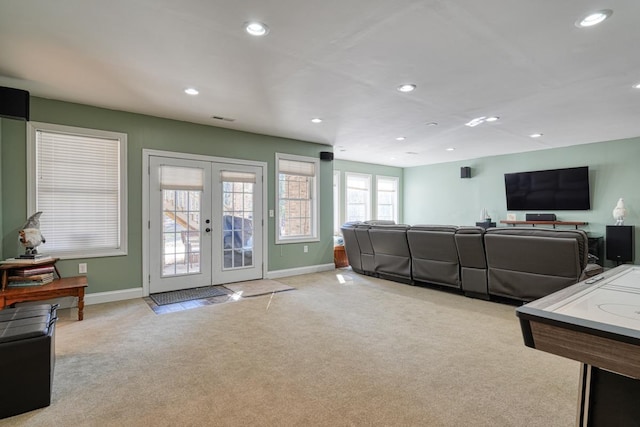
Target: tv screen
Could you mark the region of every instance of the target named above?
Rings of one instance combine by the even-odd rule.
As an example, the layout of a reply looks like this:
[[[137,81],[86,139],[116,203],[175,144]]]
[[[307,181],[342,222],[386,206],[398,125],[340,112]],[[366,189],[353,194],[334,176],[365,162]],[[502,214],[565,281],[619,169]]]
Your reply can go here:
[[[505,173],[505,184],[507,204],[507,210],[526,210],[530,211],[551,210],[590,210],[590,195],[588,166],[580,167],[550,170],[510,173]]]

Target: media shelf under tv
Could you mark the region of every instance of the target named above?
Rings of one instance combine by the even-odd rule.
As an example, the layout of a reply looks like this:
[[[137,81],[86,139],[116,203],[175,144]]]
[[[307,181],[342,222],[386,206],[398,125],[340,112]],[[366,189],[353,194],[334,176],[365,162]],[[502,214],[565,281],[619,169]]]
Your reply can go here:
[[[584,226],[588,224],[588,222],[574,221],[527,221],[505,220],[501,220],[500,223],[514,226],[519,225],[531,225],[535,227],[537,225],[545,225],[549,226],[550,224],[554,229],[557,226],[574,226],[577,230],[579,226]]]

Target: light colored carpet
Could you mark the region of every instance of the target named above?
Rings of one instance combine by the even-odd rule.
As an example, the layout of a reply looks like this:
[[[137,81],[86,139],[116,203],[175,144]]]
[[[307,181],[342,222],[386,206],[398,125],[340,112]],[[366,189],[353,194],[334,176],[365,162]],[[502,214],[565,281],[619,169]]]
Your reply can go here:
[[[294,290],[296,288],[274,280],[265,279],[261,280],[256,280],[229,284],[225,284],[224,287],[243,297],[248,297],[257,296],[290,290]]]
[[[62,310],[56,333],[56,361],[52,406],[0,421],[0,426],[441,426],[573,426],[575,422],[579,363],[525,347],[513,306],[472,299],[438,290],[420,288],[361,276],[346,270],[278,279],[298,290],[273,294],[273,298],[252,298],[156,316],[141,299],[85,307],[85,321],[75,321],[76,310]]]

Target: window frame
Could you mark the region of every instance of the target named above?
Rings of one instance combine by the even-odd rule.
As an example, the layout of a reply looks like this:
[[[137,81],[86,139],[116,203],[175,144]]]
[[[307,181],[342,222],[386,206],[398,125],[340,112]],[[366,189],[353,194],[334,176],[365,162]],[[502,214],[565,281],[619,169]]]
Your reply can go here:
[[[381,180],[389,181],[394,183],[395,187],[394,195],[395,193],[394,214],[392,220],[397,224],[399,220],[399,189],[400,181],[399,177],[390,176],[376,175],[376,192],[375,190],[376,198],[376,219],[380,220],[379,214],[380,201],[379,192],[380,194],[380,186],[379,184]]]
[[[340,185],[341,181],[340,176],[340,170],[333,170],[333,199],[334,207],[333,205],[334,222],[333,220],[334,234],[335,236],[341,235],[341,231],[340,212],[340,200],[341,189]]]
[[[318,158],[282,153],[276,153],[275,156],[275,234],[275,244],[283,244],[313,242],[320,242],[319,231],[319,204],[320,163]],[[310,191],[311,205],[310,213],[311,215],[311,234],[304,236],[288,237],[280,235],[280,227],[281,217],[279,208],[281,197],[279,189],[280,176],[280,160],[292,161],[310,163],[314,164],[314,175],[312,179]]]
[[[117,140],[119,145],[119,247],[108,249],[91,249],[81,248],[71,251],[46,251],[51,255],[61,259],[95,258],[100,257],[123,256],[128,254],[128,202],[127,157],[127,134],[118,132],[92,129],[38,122],[27,122],[27,210],[29,215],[37,211],[36,189],[37,179],[37,164],[36,135],[38,131],[71,135],[83,137],[98,138]]]
[[[350,203],[348,199],[349,195],[349,178],[353,176],[354,177],[358,177],[367,179],[368,185],[368,196],[365,202],[365,218],[361,221],[365,221],[373,219],[372,214],[372,175],[353,172],[345,172],[345,192],[344,196],[345,204],[345,222],[355,221],[348,216],[349,208]]]

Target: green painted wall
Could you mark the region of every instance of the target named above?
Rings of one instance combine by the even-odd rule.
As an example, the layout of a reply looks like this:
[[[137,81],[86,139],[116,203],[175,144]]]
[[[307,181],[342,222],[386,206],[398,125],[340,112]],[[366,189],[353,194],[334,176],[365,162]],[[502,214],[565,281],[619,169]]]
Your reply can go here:
[[[442,164],[408,168],[404,170],[405,184],[405,221],[410,224],[427,223],[437,224],[474,225],[480,218],[481,209],[486,208],[493,220],[505,220],[507,215],[504,185],[504,173],[583,166],[589,166],[592,210],[587,211],[548,211],[556,214],[559,220],[589,222],[583,229],[588,232],[604,236],[606,225],[614,225],[612,211],[618,199],[623,196],[628,213],[625,225],[635,225],[635,256],[638,261],[640,240],[640,191],[638,187],[640,180],[640,138],[628,139],[581,145],[570,147],[491,157]],[[460,179],[460,166],[471,166],[472,179]],[[517,219],[524,220],[526,212],[516,211]]]
[[[101,292],[140,287],[142,283],[142,149],[151,149],[268,162],[268,209],[275,209],[275,153],[280,152],[319,158],[319,151],[331,151],[329,146],[183,122],[65,102],[31,97],[31,121],[41,122],[121,132],[128,134],[128,256],[80,259],[60,261],[59,265],[62,276],[77,275],[79,261],[88,263],[89,293]],[[24,122],[4,120],[2,130],[1,160],[2,164],[2,246],[5,257],[15,256],[18,250],[16,242],[18,229],[27,218],[26,201],[26,126]],[[307,244],[310,252],[304,253],[301,244],[275,245],[274,218],[264,218],[268,223],[268,271],[333,263],[333,225],[332,166],[330,162],[320,162],[320,242]]]
[[[351,172],[355,173],[368,174],[372,175],[372,191],[375,191],[376,176],[399,177],[399,217],[398,222],[402,224],[404,207],[403,198],[403,188],[404,182],[403,175],[403,168],[380,165],[358,162],[342,160],[334,160],[334,171],[340,171],[340,199],[341,201],[339,209],[340,218],[339,219],[340,224],[344,223],[345,219],[345,204],[346,185],[345,172]],[[372,196],[372,203],[375,203],[375,196]]]

